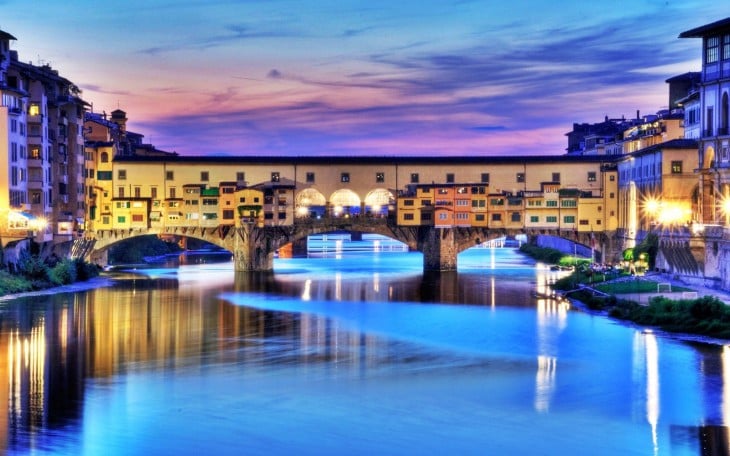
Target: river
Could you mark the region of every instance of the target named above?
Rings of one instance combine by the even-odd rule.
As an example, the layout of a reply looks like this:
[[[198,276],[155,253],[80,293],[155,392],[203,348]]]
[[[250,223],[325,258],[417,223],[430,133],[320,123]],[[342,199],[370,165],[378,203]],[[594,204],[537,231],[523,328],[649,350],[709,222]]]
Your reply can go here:
[[[176,266],[115,273],[106,287],[0,301],[0,447],[8,454],[166,455],[170,454],[265,455],[544,454],[724,455],[729,453],[727,426],[730,415],[730,346],[681,340],[620,323],[547,297],[556,274],[509,249],[470,249],[459,256],[459,273],[422,274],[422,255],[379,244],[375,252],[336,244],[306,258],[276,259],[274,273],[233,273],[231,262],[211,263],[193,259]]]

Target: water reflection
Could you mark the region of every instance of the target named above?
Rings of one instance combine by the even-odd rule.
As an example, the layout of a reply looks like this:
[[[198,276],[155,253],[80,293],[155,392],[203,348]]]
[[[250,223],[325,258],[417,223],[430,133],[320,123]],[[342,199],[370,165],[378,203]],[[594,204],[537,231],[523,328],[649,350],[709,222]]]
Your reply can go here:
[[[550,295],[551,272],[525,265],[520,257],[503,259],[501,271],[489,269],[491,251],[472,267],[458,273],[420,274],[418,258],[405,255],[386,262],[386,272],[361,260],[340,267],[328,258],[320,270],[303,260],[278,263],[275,273],[234,273],[229,265],[202,265],[119,276],[115,287],[11,301],[0,305],[0,411],[0,447],[9,452],[40,452],[130,454],[209,452],[219,454],[315,453],[325,441],[332,453],[402,454],[406,452],[515,453],[573,454],[590,446],[595,454],[728,454],[728,347],[673,342],[654,333],[625,328],[604,318],[581,314]]]

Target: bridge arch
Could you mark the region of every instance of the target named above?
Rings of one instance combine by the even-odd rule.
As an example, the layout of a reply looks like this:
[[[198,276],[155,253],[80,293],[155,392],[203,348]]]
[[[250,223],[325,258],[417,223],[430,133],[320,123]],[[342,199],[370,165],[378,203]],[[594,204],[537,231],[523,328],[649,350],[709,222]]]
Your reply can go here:
[[[337,217],[341,216],[356,215],[360,215],[361,203],[361,199],[353,190],[347,189],[339,189],[332,193],[329,200],[332,208],[332,214]]]
[[[326,205],[326,199],[324,195],[316,189],[312,188],[307,188],[297,194],[295,202],[295,212],[297,217],[312,217],[317,218],[325,215]]]
[[[377,216],[384,216],[388,214],[390,208],[394,206],[395,202],[395,198],[391,191],[384,188],[377,188],[372,190],[366,195],[364,200],[365,206],[365,212]]]

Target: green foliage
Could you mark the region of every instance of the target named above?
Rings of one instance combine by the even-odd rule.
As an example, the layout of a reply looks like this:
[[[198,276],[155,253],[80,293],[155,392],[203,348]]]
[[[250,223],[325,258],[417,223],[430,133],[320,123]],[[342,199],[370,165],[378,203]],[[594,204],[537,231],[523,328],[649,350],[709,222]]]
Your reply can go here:
[[[519,251],[539,261],[553,264],[557,264],[564,255],[561,251],[551,248],[539,247],[528,243],[520,245]]]
[[[149,257],[160,256],[180,251],[180,248],[174,243],[164,241],[154,235],[141,236],[119,242],[110,248],[109,253],[109,262],[113,264],[128,264],[143,263],[145,257]]]
[[[730,339],[730,308],[715,297],[707,296],[691,300],[673,300],[661,296],[652,298],[647,306],[643,306],[631,301],[622,300],[610,311],[609,315],[616,318],[628,320],[641,325],[658,327],[666,331],[696,334],[725,339]]]
[[[76,271],[76,281],[85,281],[98,276],[100,272],[100,267],[92,263],[89,263],[77,258],[78,259],[73,260]]]
[[[648,259],[649,269],[654,267],[659,245],[659,239],[657,234],[653,233],[649,233],[633,250],[634,258],[640,258],[641,254],[644,253]]]
[[[4,295],[23,292],[32,291],[33,287],[31,282],[23,276],[15,275],[5,271],[0,271],[0,295]]]
[[[26,250],[21,250],[17,264],[19,273],[32,281],[43,281],[48,280],[48,268],[44,261],[37,255],[32,255]]]
[[[57,285],[63,285],[75,282],[77,277],[77,265],[73,260],[67,259],[63,259],[56,264],[49,272],[49,278],[52,284]]]

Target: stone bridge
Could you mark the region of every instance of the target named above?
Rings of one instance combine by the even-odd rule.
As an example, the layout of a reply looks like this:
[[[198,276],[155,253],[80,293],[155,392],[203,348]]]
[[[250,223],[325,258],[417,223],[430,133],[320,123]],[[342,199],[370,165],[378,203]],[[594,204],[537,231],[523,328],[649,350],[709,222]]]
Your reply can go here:
[[[457,270],[457,254],[480,243],[506,236],[525,234],[529,236],[546,235],[562,237],[587,246],[593,243],[596,251],[611,250],[616,241],[605,233],[598,234],[593,239],[589,233],[575,231],[498,229],[467,227],[398,226],[389,218],[354,217],[352,218],[299,219],[294,225],[261,227],[251,224],[239,226],[220,226],[213,228],[189,227],[185,226],[143,229],[123,229],[96,231],[86,239],[77,241],[70,255],[83,258],[98,264],[107,264],[107,249],[117,242],[143,235],[170,235],[197,238],[233,252],[236,271],[264,271],[273,269],[274,253],[283,246],[315,234],[343,231],[379,234],[403,242],[410,250],[422,252],[424,271],[440,271]]]

